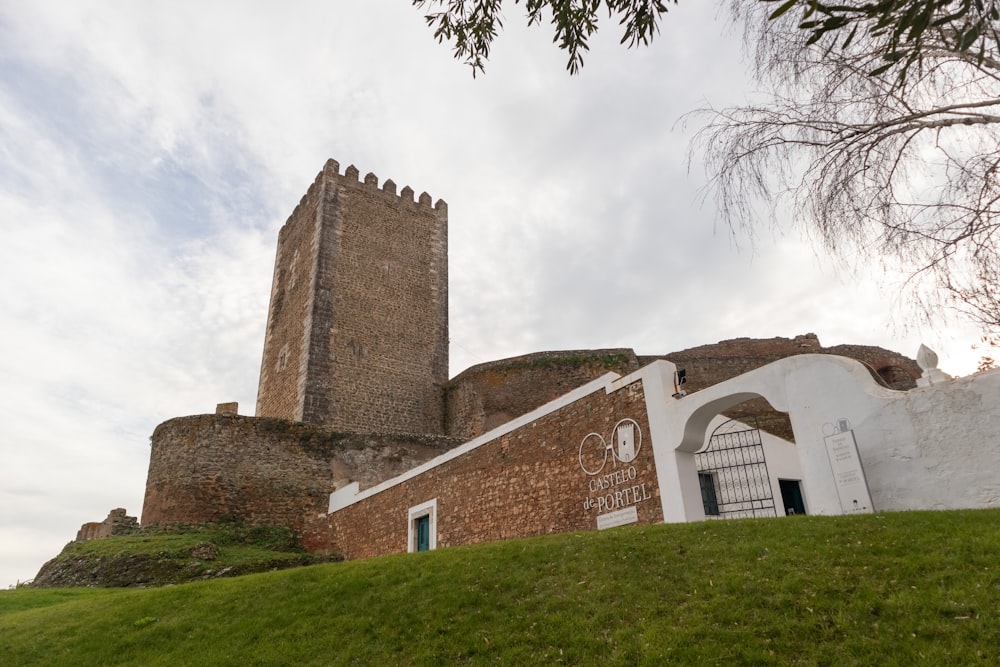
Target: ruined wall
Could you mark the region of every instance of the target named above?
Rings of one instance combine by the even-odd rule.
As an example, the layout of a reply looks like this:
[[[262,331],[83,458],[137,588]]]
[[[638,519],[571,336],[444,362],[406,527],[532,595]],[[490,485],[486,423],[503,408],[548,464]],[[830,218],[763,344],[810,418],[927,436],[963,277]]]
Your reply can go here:
[[[142,520],[143,526],[168,523],[214,521],[224,517],[235,517],[252,524],[284,524],[300,529],[307,515],[326,512],[329,492],[353,479],[367,486],[401,473],[460,444],[455,440],[442,437],[336,433],[330,430],[282,420],[229,415],[200,415],[173,419],[159,425],[153,433]]]
[[[471,367],[450,381],[446,389],[446,408],[445,431],[448,435],[471,439],[497,427],[609,372],[627,375],[640,366],[632,349],[619,349],[549,352],[543,352],[490,362]]]
[[[83,524],[77,534],[76,541],[87,541],[93,539],[101,539],[114,536],[129,534],[138,530],[139,524],[136,517],[128,516],[125,508],[117,508],[111,510],[106,518],[100,522],[90,522]]]
[[[872,346],[843,345],[824,348],[815,334],[809,333],[791,339],[780,337],[765,339],[737,338],[657,356],[640,356],[639,361],[643,365],[660,358],[673,362],[687,373],[687,382],[684,387],[689,393],[706,388],[783,358],[803,354],[831,354],[847,357],[865,363],[876,382],[893,389],[906,390],[914,387],[921,372],[915,361],[895,352]],[[756,399],[740,405],[724,413],[729,417],[754,423],[764,430],[789,440],[794,438],[787,415],[776,411],[764,400]]]
[[[257,415],[301,421],[347,431],[443,434],[443,387],[448,378],[447,207],[441,199],[432,207],[430,195],[423,192],[415,203],[412,189],[406,186],[398,195],[391,179],[378,188],[378,180],[371,172],[359,183],[357,169],[350,165],[341,176],[338,163],[329,160],[279,234],[258,396]]]
[[[866,364],[871,369],[876,380],[892,389],[905,390],[915,387],[921,372],[915,361],[895,352],[872,346],[841,345],[827,348],[823,347],[815,334],[809,333],[791,339],[779,337],[765,339],[737,338],[661,355],[640,357],[639,361],[643,365],[660,358],[669,360],[687,371],[688,390],[696,390],[705,388],[780,359],[800,354],[833,354],[851,358]]]
[[[663,520],[641,380],[609,394],[601,389],[432,468],[311,523],[305,534],[310,549],[336,552],[350,559],[407,551],[409,508],[436,498],[436,540],[437,548],[497,540],[595,528],[598,514],[634,505],[640,523],[655,523]],[[613,427],[623,418],[635,419],[644,437],[634,461],[626,465],[609,459],[598,475],[589,475],[580,468],[580,444],[589,433],[599,433],[610,439]],[[595,471],[599,462],[587,460]]]
[[[687,384],[683,386],[689,393],[700,390],[785,357],[810,353],[836,354],[860,361],[868,366],[876,380],[890,388],[904,390],[914,387],[921,371],[914,361],[902,355],[878,347],[845,345],[823,348],[815,334],[806,334],[792,338],[751,339],[739,338],[662,355],[636,356],[632,349],[584,350],[536,353],[473,366],[451,380],[446,387],[445,433],[470,440],[610,371],[625,375],[658,359],[666,359],[687,370]],[[786,415],[774,411],[764,400],[748,401],[725,414],[731,418],[756,420],[760,427],[786,439],[792,439],[791,427]]]

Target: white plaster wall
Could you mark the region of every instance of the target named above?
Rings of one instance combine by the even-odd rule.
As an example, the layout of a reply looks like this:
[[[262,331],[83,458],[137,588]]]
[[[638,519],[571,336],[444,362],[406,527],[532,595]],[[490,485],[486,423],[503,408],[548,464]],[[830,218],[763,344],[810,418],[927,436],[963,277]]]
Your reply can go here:
[[[764,397],[774,408],[790,413],[800,468],[799,476],[789,462],[788,449],[774,444],[776,455],[767,455],[773,485],[779,478],[800,479],[808,514],[843,514],[824,438],[845,422],[853,433],[875,511],[1000,507],[1000,370],[942,382],[907,392],[889,390],[875,383],[865,368],[856,361],[830,355],[803,355],[784,359],[677,400],[668,397],[662,407],[664,425],[656,468],[661,469],[660,459],[681,462],[703,445],[707,425],[718,413],[751,397]],[[684,494],[683,521],[704,518],[702,507]]]
[[[669,429],[659,444],[679,460],[702,447],[708,423],[719,413],[748,399],[762,397],[775,409],[789,413],[801,469],[802,488],[807,511],[812,514],[838,514],[842,512],[836,485],[826,451],[825,436],[827,427],[845,418],[867,442],[879,444],[885,436],[881,423],[871,422],[897,395],[904,395],[877,385],[862,364],[853,360],[831,355],[801,355],[777,361],[677,400],[668,399],[663,408]],[[704,511],[686,501],[684,521],[698,520]],[[657,458],[657,470],[662,469]]]
[[[879,426],[883,437],[877,442],[857,441],[876,510],[948,509],[1000,507],[1000,369],[912,390],[900,396],[883,414],[872,420],[873,434]]]

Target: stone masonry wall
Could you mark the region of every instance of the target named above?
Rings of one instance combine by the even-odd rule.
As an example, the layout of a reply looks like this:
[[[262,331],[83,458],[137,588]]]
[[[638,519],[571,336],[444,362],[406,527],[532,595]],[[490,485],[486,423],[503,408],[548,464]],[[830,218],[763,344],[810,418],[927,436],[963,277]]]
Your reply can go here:
[[[111,509],[107,518],[100,522],[90,522],[83,524],[77,534],[76,541],[78,542],[129,534],[137,530],[139,525],[137,518],[127,515],[126,509],[122,508]]]
[[[315,290],[316,264],[319,251],[319,237],[321,214],[321,201],[324,194],[322,174],[313,184],[279,232],[257,398],[257,416],[301,421],[310,338],[310,328]]]
[[[635,354],[630,348],[601,350],[543,352],[490,362],[471,367],[450,381],[445,392],[446,400],[445,432],[451,436],[471,439],[497,427],[609,372],[626,375],[640,368]]]
[[[159,425],[153,434],[141,525],[213,521],[232,516],[253,524],[284,524],[300,530],[309,515],[326,512],[330,492],[354,479],[366,487],[397,475],[460,444],[456,440],[439,437],[341,433],[284,420],[228,415],[200,415],[173,419]]]
[[[895,352],[872,346],[846,345],[824,348],[815,334],[810,333],[790,338],[777,337],[768,339],[736,338],[663,355],[639,357],[640,364],[644,365],[661,358],[672,362],[687,372],[687,382],[684,388],[690,393],[719,383],[783,358],[800,354],[831,354],[852,358],[865,364],[876,381],[892,389],[907,390],[916,386],[915,380],[922,373],[915,361]],[[757,423],[760,428],[785,439],[794,440],[788,415],[776,411],[763,399],[754,399],[725,412],[728,417]]]
[[[480,542],[596,528],[597,514],[635,505],[640,524],[663,521],[641,381],[608,394],[601,389],[573,403],[361,501],[312,522],[306,529],[306,545],[313,550],[336,552],[350,559],[407,551],[408,508],[437,498],[437,544],[439,548]],[[627,464],[608,460],[597,475],[589,475],[580,468],[580,443],[591,433],[600,433],[610,443],[614,426],[624,418],[635,419],[643,436],[635,460]],[[600,446],[585,452],[590,468],[597,471],[600,461],[595,458]]]
[[[844,345],[824,348],[815,334],[809,333],[791,339],[779,337],[768,339],[737,338],[661,355],[639,357],[642,366],[656,359],[666,359],[687,370],[688,389],[692,391],[708,387],[782,358],[800,354],[834,354],[854,359],[866,364],[877,381],[893,389],[907,390],[916,386],[915,380],[922,373],[915,361],[895,352],[872,346]]]
[[[688,382],[684,387],[689,393],[700,390],[785,357],[807,353],[835,354],[855,359],[866,364],[877,381],[891,388],[902,390],[912,388],[921,371],[914,361],[900,354],[874,346],[843,345],[824,348],[813,333],[792,338],[751,339],[743,337],[663,355],[637,357],[631,349],[587,350],[536,353],[473,366],[451,380],[446,387],[445,433],[470,440],[610,371],[625,375],[658,359],[666,359],[687,371]],[[763,399],[745,403],[726,413],[730,417],[744,419],[755,418],[763,429],[787,439],[792,439],[791,427],[786,415],[776,412]]]
[[[430,195],[423,192],[415,202],[412,189],[406,186],[397,196],[395,183],[388,179],[381,188],[371,172],[359,183],[357,169],[351,165],[340,176],[337,162],[329,161],[280,234],[258,397],[258,415],[293,419],[347,431],[443,434],[443,388],[448,376],[447,205],[440,199],[432,208]]]

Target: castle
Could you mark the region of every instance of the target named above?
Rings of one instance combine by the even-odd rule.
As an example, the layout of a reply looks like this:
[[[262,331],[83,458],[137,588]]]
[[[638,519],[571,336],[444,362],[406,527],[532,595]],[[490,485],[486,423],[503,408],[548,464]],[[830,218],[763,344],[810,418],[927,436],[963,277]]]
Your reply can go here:
[[[641,521],[687,520],[715,513],[727,483],[667,457],[662,400],[716,387],[798,355],[829,355],[831,367],[844,367],[852,382],[870,383],[885,405],[915,386],[922,369],[903,355],[867,345],[823,348],[814,334],[765,340],[738,339],[658,356],[637,356],[630,348],[544,352],[477,365],[448,380],[448,207],[444,202],[379,179],[329,160],[279,233],[255,417],[239,416],[235,405],[221,403],[215,414],[181,417],[159,424],[153,436],[141,525],[239,518],[250,523],[278,523],[293,526],[311,549],[342,552],[349,557],[591,527]],[[792,505],[833,512],[820,482],[814,496],[798,484],[812,473],[808,463],[799,468],[795,445],[777,438],[766,446],[780,477],[760,483],[774,516]],[[782,394],[741,391],[713,403],[711,414],[759,418],[765,431],[801,442],[803,421],[788,420]],[[583,453],[589,437],[610,432],[603,468],[617,467],[625,476],[595,483]],[[532,496],[530,512],[511,511],[504,489],[522,475]],[[617,492],[579,501],[581,468],[591,490],[618,487]],[[686,367],[687,384],[681,389],[678,365]],[[832,422],[848,425],[849,418],[839,414]],[[845,425],[837,433],[855,433]]]
[[[279,233],[257,401],[257,416],[304,422],[343,431],[442,434],[443,388],[448,378],[448,310],[447,205],[439,199],[433,208],[426,192],[414,203],[413,190],[405,186],[398,195],[391,179],[378,188],[376,176],[370,173],[359,183],[357,169],[350,165],[341,176],[337,162],[329,161]]]

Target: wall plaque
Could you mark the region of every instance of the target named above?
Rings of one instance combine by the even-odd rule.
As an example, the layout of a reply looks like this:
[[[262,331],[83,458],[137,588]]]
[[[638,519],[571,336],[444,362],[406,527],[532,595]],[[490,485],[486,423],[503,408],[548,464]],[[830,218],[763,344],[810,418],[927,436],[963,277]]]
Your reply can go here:
[[[874,510],[855,440],[853,430],[844,430],[824,438],[841,506],[844,513],[872,513]]]

